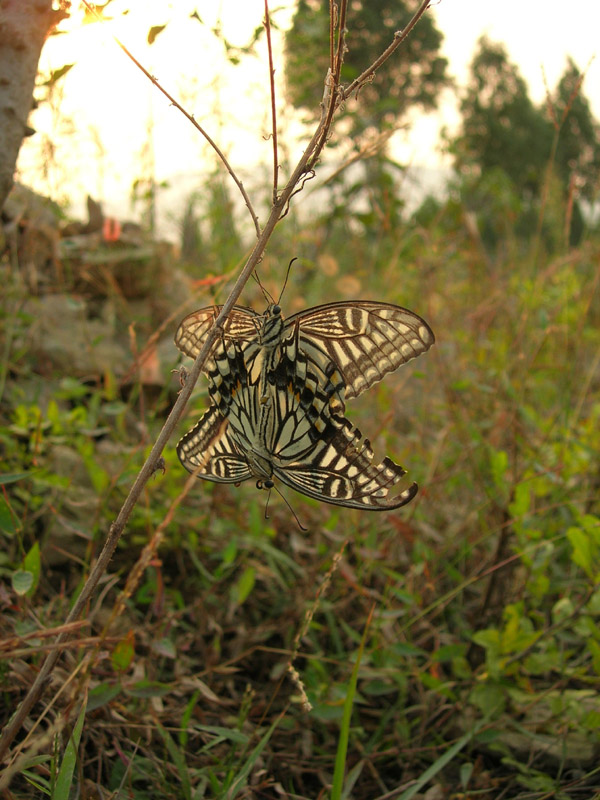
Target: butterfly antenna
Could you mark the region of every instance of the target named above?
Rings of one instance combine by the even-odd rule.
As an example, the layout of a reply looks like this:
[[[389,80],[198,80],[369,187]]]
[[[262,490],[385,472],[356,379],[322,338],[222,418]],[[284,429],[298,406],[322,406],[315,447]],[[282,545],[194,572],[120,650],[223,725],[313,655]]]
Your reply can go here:
[[[256,281],[268,305],[274,304],[274,300],[270,294],[262,284],[256,270],[252,274],[252,278]]]
[[[292,514],[297,523],[300,530],[304,532],[308,532],[308,528],[304,527],[300,521],[300,519],[287,499],[277,487],[278,486],[272,486],[275,490],[283,500]],[[265,510],[265,518],[268,519],[267,512],[269,497],[267,499],[267,507]],[[270,498],[270,490],[269,492],[269,496]]]
[[[289,262],[282,290],[281,291],[278,301],[278,305],[282,304],[281,303],[281,299],[285,290],[288,280],[289,277],[292,264],[297,260],[297,257],[295,257]]]

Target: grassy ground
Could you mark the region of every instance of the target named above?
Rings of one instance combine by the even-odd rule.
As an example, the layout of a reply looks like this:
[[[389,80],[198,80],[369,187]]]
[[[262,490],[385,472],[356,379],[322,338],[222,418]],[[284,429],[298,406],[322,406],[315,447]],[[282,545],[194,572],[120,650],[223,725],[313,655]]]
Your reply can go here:
[[[277,295],[290,256],[300,256],[281,303],[286,312],[333,299],[368,298],[400,303],[425,317],[437,335],[436,347],[349,405],[348,413],[380,453],[393,456],[421,486],[416,500],[399,511],[377,514],[331,507],[285,492],[307,533],[275,494],[265,520],[265,497],[250,482],[236,489],[188,480],[171,445],[165,453],[166,471],[150,481],[97,596],[53,673],[52,681],[15,745],[10,797],[70,796],[131,798],[280,797],[590,798],[599,796],[600,696],[600,399],[600,242],[590,235],[578,248],[547,255],[540,240],[516,241],[508,230],[494,253],[485,247],[457,205],[448,204],[426,223],[372,236],[345,227],[314,225],[275,245],[260,275]],[[176,376],[161,387],[122,386],[109,369],[76,376],[34,356],[27,335],[35,322],[15,259],[4,263],[1,464],[3,486],[0,564],[2,718],[5,723],[35,676],[177,391]],[[180,433],[193,425],[207,397],[202,379],[195,408],[189,408]],[[121,320],[142,312],[139,303],[119,298]],[[211,302],[211,294],[200,288],[184,312]],[[178,360],[175,347],[160,366],[165,379]],[[255,288],[245,299],[262,308]],[[164,326],[167,340],[177,327],[175,321]],[[148,335],[160,326],[146,318]]]

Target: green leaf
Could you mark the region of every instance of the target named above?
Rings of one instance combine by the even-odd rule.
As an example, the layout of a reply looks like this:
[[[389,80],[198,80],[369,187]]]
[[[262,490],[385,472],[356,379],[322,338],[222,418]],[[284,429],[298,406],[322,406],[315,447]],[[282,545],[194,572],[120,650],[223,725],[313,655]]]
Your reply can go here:
[[[12,473],[0,474],[0,485],[4,485],[8,484],[30,477],[33,473],[26,472],[22,473]]]
[[[134,645],[134,635],[131,631],[124,639],[117,643],[111,655],[111,660],[114,668],[118,671],[124,671],[129,668],[135,654]]]
[[[72,733],[69,739],[57,777],[52,794],[52,800],[69,800],[73,776],[77,760],[77,753],[86,712],[87,697],[85,698],[82,705],[79,715]]]
[[[90,690],[88,697],[88,711],[94,710],[108,704],[117,696],[121,693],[122,687],[117,684],[101,684]]]
[[[573,549],[572,558],[573,562],[583,569],[588,577],[594,580],[600,572],[600,542],[598,538],[600,531],[600,526],[597,533],[591,529],[586,525],[585,527],[570,527],[567,532],[567,537]]]
[[[126,693],[131,696],[138,697],[163,697],[171,691],[171,687],[167,684],[155,681],[142,680],[131,686],[123,687]]]
[[[399,800],[410,800],[444,767],[451,762],[460,751],[467,746],[480,728],[483,727],[484,721],[482,721],[474,727],[472,731],[463,736],[434,762],[417,780],[415,783],[400,796]]]
[[[39,543],[35,542],[26,555],[23,562],[23,569],[31,573],[33,577],[33,582],[27,594],[30,598],[34,593],[38,585],[41,569],[41,560]]]
[[[246,787],[247,779],[250,773],[270,739],[276,727],[282,718],[278,716],[251,753],[240,771],[231,785],[227,797],[233,799]]]
[[[9,536],[13,536],[16,531],[15,522],[15,518],[6,500],[6,498],[2,497],[0,503],[0,530]]]
[[[235,589],[237,597],[237,602],[239,605],[243,604],[250,594],[254,586],[255,582],[256,570],[252,567],[247,567],[235,586]]]
[[[157,721],[157,728],[163,739],[181,782],[181,789],[185,800],[191,800],[191,783],[189,774],[183,751],[175,742],[167,730]]]
[[[20,596],[26,595],[34,584],[34,576],[30,571],[22,570],[16,570],[12,575],[11,581],[13,590]]]
[[[491,451],[490,462],[493,482],[498,489],[502,491],[506,490],[507,483],[506,478],[506,474],[508,466],[508,456],[506,452],[501,450]]]
[[[490,718],[496,716],[503,711],[506,701],[505,693],[501,687],[490,682],[480,685],[476,685],[469,697],[469,701],[482,711],[486,717]]]
[[[340,800],[342,794],[344,774],[346,761],[353,706],[356,693],[359,669],[369,630],[370,616],[365,626],[348,685],[344,705],[334,769],[331,796],[332,800]]]

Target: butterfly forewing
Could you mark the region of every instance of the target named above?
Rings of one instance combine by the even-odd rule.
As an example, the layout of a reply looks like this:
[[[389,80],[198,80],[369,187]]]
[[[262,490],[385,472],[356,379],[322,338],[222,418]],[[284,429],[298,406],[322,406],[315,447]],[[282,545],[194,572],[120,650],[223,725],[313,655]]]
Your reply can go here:
[[[210,306],[194,312],[185,317],[179,326],[175,336],[175,343],[179,350],[195,360],[200,352],[209,331],[214,324],[222,306]],[[223,326],[223,336],[219,336],[213,344],[204,366],[203,370],[207,375],[214,367],[214,357],[223,347],[223,340],[235,340],[242,343],[251,341],[257,337],[258,323],[262,316],[252,310],[244,307],[235,306],[228,316]]]
[[[409,310],[390,304],[365,301],[336,303],[320,306],[296,314],[288,318],[285,323],[286,335],[293,326],[298,328],[299,348],[305,352],[309,360],[317,361],[325,359],[334,363],[342,374],[345,386],[345,398],[350,399],[359,395],[390,372],[427,351],[435,341],[434,333],[424,320]]]

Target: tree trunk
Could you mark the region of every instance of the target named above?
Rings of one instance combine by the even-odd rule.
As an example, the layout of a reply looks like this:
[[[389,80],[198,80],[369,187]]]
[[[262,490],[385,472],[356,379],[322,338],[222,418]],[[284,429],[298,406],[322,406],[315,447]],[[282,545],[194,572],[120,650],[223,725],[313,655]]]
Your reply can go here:
[[[65,16],[65,12],[52,10],[52,0],[0,0],[0,210],[12,186],[15,166],[21,143],[27,132],[27,118],[32,107],[34,85],[40,53],[50,27]]]

